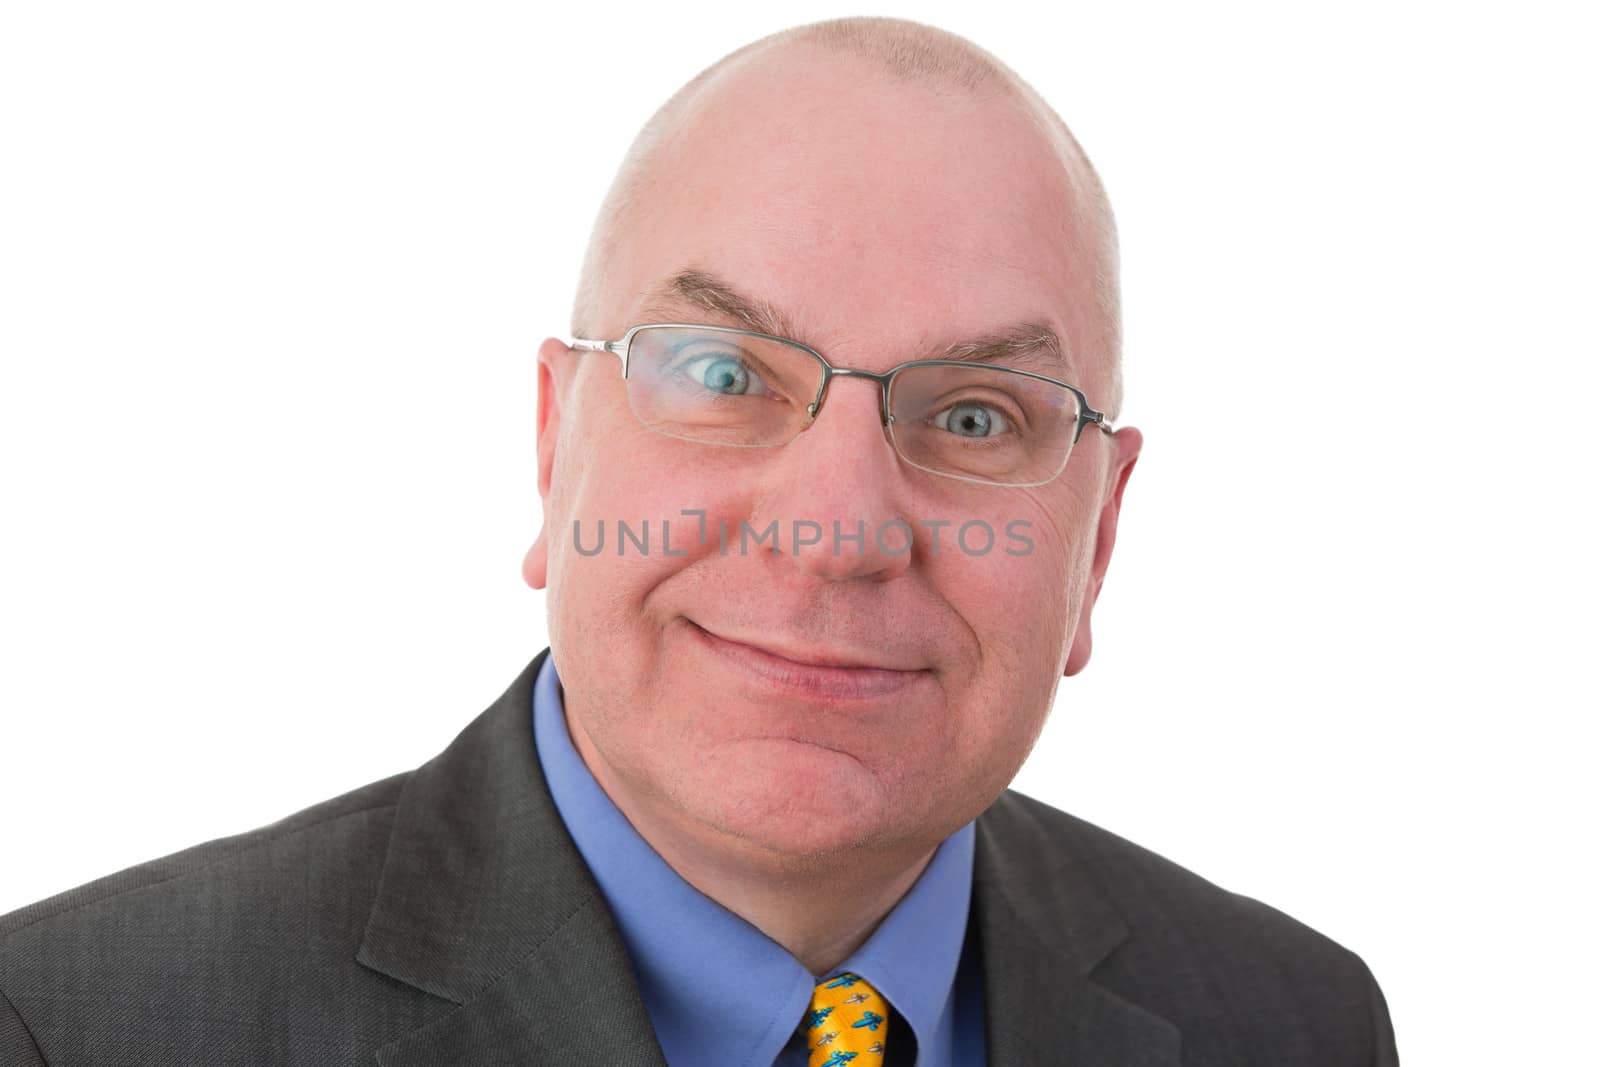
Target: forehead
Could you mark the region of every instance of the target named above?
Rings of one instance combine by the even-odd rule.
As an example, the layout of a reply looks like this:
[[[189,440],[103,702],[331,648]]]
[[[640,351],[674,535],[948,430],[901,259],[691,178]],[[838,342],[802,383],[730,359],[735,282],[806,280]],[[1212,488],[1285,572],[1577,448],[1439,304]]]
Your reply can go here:
[[[1054,326],[1070,351],[1081,351],[1091,308],[1089,246],[1079,234],[1070,175],[1039,120],[1018,99],[995,88],[974,91],[892,79],[861,59],[798,52],[760,58],[714,81],[668,134],[624,220],[612,273],[616,313],[626,319],[659,293],[662,281],[691,266],[707,269],[780,310],[804,340],[836,350],[843,344],[863,366],[898,361],[890,350],[873,357],[869,349],[918,344],[1024,320]]]

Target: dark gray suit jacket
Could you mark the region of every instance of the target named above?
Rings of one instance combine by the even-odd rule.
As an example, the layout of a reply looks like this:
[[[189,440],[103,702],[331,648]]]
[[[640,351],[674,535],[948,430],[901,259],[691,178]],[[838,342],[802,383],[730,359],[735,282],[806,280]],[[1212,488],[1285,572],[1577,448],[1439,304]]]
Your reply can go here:
[[[130,868],[0,917],[0,1066],[380,1064],[386,1067],[571,1064],[661,1065],[663,1061],[605,901],[568,836],[545,787],[529,727],[533,683],[547,649],[439,755],[413,771],[378,781],[269,825]],[[989,1062],[993,1067],[1391,1065],[1397,1057],[1385,1001],[1362,959],[1275,909],[1219,888],[1137,845],[1010,791],[978,819],[971,926],[982,957]]]

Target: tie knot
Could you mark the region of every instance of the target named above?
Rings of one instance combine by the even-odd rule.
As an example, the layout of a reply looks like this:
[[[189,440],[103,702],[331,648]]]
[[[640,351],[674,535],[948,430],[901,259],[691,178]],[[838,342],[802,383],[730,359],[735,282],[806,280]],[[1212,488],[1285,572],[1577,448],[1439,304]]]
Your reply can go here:
[[[810,1054],[809,1067],[878,1067],[882,1064],[888,1028],[889,1007],[885,999],[865,980],[852,972],[845,972],[815,984],[809,1009],[802,1023]]]

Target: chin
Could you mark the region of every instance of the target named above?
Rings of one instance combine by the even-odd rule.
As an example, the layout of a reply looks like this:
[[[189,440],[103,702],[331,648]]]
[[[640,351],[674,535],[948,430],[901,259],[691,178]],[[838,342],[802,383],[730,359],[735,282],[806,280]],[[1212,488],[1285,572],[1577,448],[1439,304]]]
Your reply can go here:
[[[778,820],[752,819],[747,812],[716,812],[708,822],[719,832],[779,862],[787,868],[803,867],[806,861],[822,861],[832,857],[850,854],[873,844],[872,838],[863,834],[868,827],[846,821],[823,821],[801,812]]]
[[[770,852],[798,856],[836,853],[864,846],[880,834],[889,803],[882,784],[855,756],[790,740],[741,744],[708,767],[710,781],[716,783],[709,791],[690,789],[680,793],[680,801],[696,813],[697,820],[715,830]]]

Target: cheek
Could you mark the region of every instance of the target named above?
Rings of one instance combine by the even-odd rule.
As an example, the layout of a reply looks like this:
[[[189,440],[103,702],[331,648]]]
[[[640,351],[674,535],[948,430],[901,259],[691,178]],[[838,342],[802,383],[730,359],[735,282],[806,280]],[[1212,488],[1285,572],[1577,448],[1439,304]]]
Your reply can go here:
[[[696,507],[697,488],[707,484],[707,474],[685,462],[680,444],[639,427],[626,405],[625,394],[617,393],[602,409],[581,411],[557,454],[547,512],[550,561],[550,605],[581,614],[635,612],[647,591],[683,565],[685,558],[675,555],[694,534],[694,521],[681,516],[681,509]],[[664,552],[663,520],[671,521],[672,555]]]
[[[1089,554],[1079,531],[1083,523],[1058,501],[1049,509],[1040,498],[1018,494],[982,519],[996,531],[995,548],[980,557],[959,550],[928,561],[930,574],[944,598],[974,633],[983,661],[979,674],[1004,689],[1031,697],[1060,674],[1051,664],[1063,668],[1086,578]]]

